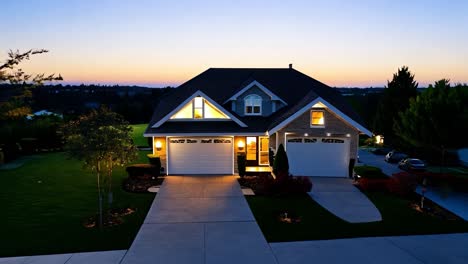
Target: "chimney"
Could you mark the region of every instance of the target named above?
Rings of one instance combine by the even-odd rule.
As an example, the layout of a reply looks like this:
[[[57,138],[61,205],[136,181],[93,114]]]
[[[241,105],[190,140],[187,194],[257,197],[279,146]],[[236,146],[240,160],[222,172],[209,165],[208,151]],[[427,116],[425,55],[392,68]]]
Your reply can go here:
[[[289,65],[289,69],[292,69],[293,68],[293,64],[290,63]]]

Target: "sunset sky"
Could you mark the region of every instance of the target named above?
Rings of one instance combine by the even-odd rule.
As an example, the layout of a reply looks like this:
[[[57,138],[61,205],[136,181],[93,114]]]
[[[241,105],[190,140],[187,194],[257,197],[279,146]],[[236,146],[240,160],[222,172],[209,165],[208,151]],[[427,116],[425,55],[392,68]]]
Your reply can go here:
[[[1,2],[0,61],[4,60],[9,49],[24,51],[33,48],[44,48],[51,51],[47,54],[37,56],[21,66],[25,71],[36,73],[61,73],[65,83],[133,84],[156,87],[180,84],[210,67],[263,67],[284,68],[293,62],[294,68],[331,86],[384,86],[400,66],[407,65],[415,75],[421,87],[442,78],[449,78],[453,82],[468,82],[468,1],[434,1],[430,0],[398,1],[344,1],[325,0],[283,1],[270,0],[202,1],[170,1],[68,0],[46,1],[6,0]]]

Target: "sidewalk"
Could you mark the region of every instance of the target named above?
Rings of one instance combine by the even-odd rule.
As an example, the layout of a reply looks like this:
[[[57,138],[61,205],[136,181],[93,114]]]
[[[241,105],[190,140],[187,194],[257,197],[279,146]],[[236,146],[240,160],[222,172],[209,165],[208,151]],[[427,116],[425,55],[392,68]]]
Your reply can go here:
[[[66,264],[119,264],[127,250],[119,250],[117,251],[108,251],[90,252],[78,253],[62,254],[48,255],[28,256],[18,257],[0,258],[0,264]]]
[[[468,233],[462,234],[433,235],[388,237],[362,238],[318,241],[291,242],[283,243],[272,243],[270,244],[280,264],[324,263],[330,264],[339,263],[360,263],[365,264],[369,263],[382,264],[457,264],[468,263]]]

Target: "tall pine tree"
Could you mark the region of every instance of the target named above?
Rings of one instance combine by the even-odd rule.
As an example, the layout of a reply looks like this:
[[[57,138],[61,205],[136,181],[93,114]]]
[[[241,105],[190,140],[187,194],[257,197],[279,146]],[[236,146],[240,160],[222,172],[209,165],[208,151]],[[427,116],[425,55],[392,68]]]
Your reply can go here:
[[[414,79],[414,75],[409,70],[407,66],[404,66],[398,70],[398,72],[393,75],[392,81],[389,81],[382,97],[374,120],[373,127],[376,134],[383,134],[385,138],[385,142],[388,144],[395,144],[397,143],[395,134],[393,129],[395,121],[398,117],[398,113],[404,111],[408,108],[410,99],[416,97],[418,84]]]

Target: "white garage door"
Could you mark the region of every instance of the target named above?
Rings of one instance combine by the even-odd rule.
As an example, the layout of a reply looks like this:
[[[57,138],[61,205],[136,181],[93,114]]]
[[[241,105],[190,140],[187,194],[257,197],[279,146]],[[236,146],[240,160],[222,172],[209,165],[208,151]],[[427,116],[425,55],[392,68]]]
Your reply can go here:
[[[288,137],[287,140],[286,152],[287,152],[290,169],[290,174],[298,176],[314,176],[337,177],[347,177],[348,175],[349,154],[350,148],[348,139],[338,138],[312,138]]]
[[[184,174],[233,174],[233,142],[232,138],[216,137],[209,137],[205,138],[168,138],[168,173],[173,175]]]

